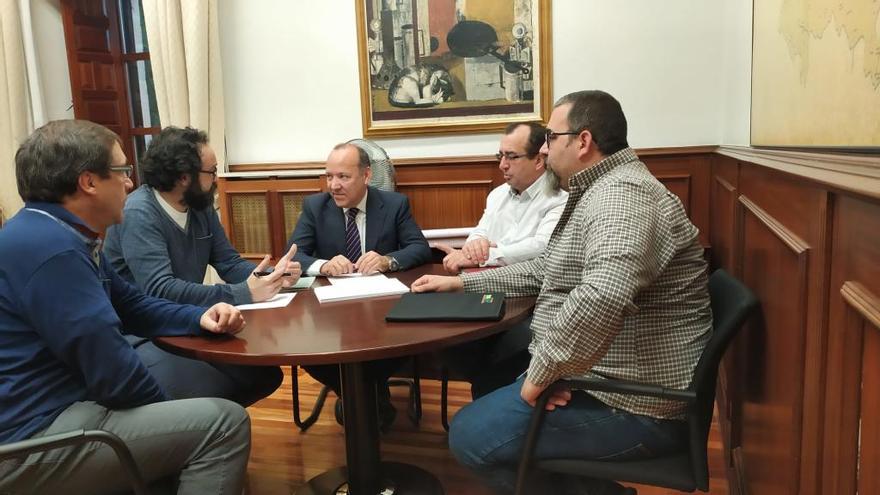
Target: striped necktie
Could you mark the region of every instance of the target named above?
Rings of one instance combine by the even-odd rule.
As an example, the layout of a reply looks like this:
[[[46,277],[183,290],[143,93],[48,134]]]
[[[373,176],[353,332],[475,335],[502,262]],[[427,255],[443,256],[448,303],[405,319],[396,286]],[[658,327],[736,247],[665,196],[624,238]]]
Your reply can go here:
[[[353,264],[361,257],[361,247],[360,236],[357,228],[356,219],[359,209],[357,208],[349,208],[346,214],[347,216],[346,232],[345,255]]]

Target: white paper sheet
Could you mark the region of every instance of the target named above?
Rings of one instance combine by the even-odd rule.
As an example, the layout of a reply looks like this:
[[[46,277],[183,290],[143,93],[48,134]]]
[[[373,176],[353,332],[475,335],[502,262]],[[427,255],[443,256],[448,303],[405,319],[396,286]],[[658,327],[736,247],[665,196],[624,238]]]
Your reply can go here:
[[[464,227],[462,228],[454,228],[432,229],[423,230],[422,232],[426,239],[436,239],[460,237],[468,237],[475,227]]]
[[[240,310],[264,309],[285,307],[292,301],[296,294],[294,293],[285,293],[281,294],[278,294],[272,298],[264,302],[245,304],[234,306]]]
[[[290,288],[295,289],[307,289],[311,287],[314,282],[316,277],[312,276],[313,277],[303,276]]]
[[[363,280],[369,279],[373,280],[382,279],[388,279],[384,274],[378,273],[368,275],[364,275],[360,273],[350,273],[348,274],[343,274],[333,277],[327,277],[328,282],[332,285],[355,284],[364,284]],[[366,284],[370,284],[369,280]]]
[[[384,276],[373,276],[349,279],[343,283],[315,288],[314,292],[320,303],[335,301],[340,301],[363,298],[402,294],[410,291],[410,289],[396,278],[388,278]]]

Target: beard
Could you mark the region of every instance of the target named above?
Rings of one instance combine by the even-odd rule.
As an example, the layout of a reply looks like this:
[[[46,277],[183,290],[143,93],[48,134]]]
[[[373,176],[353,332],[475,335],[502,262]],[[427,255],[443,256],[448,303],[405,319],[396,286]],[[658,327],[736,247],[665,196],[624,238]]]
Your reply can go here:
[[[557,193],[562,189],[567,189],[562,187],[561,183],[561,179],[559,175],[552,170],[549,163],[545,160],[545,168],[546,178],[544,187],[547,193],[551,195],[555,195]]]
[[[217,186],[216,182],[213,183],[209,191],[203,191],[197,179],[190,182],[190,187],[184,192],[183,201],[188,207],[197,210],[202,210],[213,206],[214,202],[214,197]]]

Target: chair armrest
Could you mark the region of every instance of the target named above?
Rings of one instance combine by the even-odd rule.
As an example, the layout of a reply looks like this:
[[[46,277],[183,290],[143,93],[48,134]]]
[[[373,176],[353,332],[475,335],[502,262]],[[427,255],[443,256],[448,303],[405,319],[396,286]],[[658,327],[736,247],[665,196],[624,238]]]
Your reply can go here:
[[[554,387],[565,386],[571,389],[582,390],[591,390],[631,395],[647,396],[692,403],[696,401],[696,392],[692,390],[684,390],[669,388],[656,384],[614,379],[579,378],[557,380],[548,390]]]
[[[7,444],[0,445],[0,460],[27,456],[32,453],[41,452],[68,446],[84,444],[90,442],[104,443],[113,449],[132,486],[135,495],[145,495],[149,493],[148,489],[130,451],[124,442],[117,436],[109,432],[101,430],[87,430],[79,429],[35,438],[31,438]]]

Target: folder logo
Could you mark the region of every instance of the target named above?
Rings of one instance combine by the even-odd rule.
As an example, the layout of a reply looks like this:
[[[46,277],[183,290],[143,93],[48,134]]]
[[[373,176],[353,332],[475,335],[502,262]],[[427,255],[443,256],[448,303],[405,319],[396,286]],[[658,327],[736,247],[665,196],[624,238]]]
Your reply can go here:
[[[484,294],[481,300],[481,304],[490,304],[492,303],[494,299],[492,294]]]

